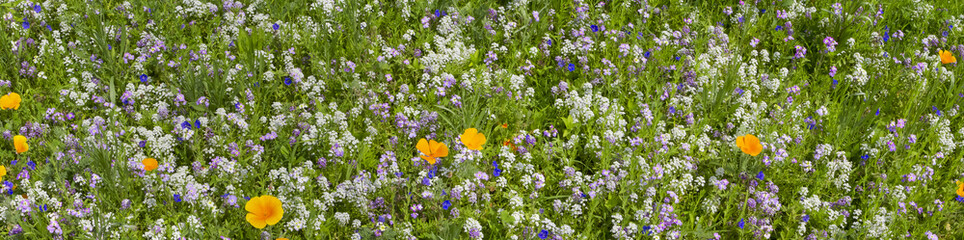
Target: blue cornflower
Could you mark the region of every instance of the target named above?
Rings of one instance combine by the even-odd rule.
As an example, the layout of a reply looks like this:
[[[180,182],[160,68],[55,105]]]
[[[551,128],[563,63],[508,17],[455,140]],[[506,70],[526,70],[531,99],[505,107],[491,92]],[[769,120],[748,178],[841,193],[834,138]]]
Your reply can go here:
[[[745,225],[744,219],[741,218],[741,219],[738,224],[739,228],[743,229]]]
[[[452,205],[450,201],[451,200],[445,200],[444,202],[443,200],[442,207],[444,210],[448,210],[451,206]]]
[[[179,203],[180,201],[181,203],[182,199],[180,195],[178,194],[174,194],[173,197],[174,197],[174,201]]]
[[[547,230],[544,229],[542,230],[538,233],[538,237],[541,239],[546,239],[548,237],[549,233]]]
[[[573,63],[569,63],[568,66],[568,71],[572,72],[573,71],[575,70],[575,65]]]
[[[196,120],[194,124],[196,126],[194,127],[199,129],[201,128],[201,124],[199,120]]]
[[[148,79],[148,76],[146,74],[142,74],[141,76],[140,74],[140,81],[143,83],[147,83]]]
[[[289,77],[285,77],[284,82],[285,85],[291,85],[292,83],[291,78]]]
[[[272,25],[272,28],[275,30],[279,30],[280,26],[279,24],[275,23]]]
[[[756,176],[756,178],[760,180],[761,181],[763,181],[765,176],[764,172],[762,171],[760,171]]]
[[[191,123],[187,121],[184,121],[181,125],[183,129],[185,129],[190,130],[191,128]]]
[[[590,27],[593,32],[597,32],[599,31],[599,27],[596,25],[591,25]]]

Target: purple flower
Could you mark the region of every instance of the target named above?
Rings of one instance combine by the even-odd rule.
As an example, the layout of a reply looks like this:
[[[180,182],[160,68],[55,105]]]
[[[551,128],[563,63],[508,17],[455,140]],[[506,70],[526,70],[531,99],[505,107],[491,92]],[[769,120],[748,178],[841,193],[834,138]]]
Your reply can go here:
[[[188,121],[184,121],[181,125],[183,129],[190,130],[192,126],[190,122]]]
[[[547,230],[544,229],[542,230],[538,233],[538,237],[541,239],[546,239],[548,237],[549,233]]]
[[[802,217],[802,221],[804,222],[808,222],[810,220],[810,216],[809,215],[805,215]]]
[[[30,28],[30,24],[26,19],[25,17],[22,23],[22,27],[25,29],[29,29]]]

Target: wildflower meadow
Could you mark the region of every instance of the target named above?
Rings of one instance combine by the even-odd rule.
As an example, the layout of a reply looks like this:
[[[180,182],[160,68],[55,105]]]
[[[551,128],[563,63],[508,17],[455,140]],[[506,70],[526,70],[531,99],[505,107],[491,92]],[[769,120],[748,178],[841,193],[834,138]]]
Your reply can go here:
[[[585,0],[534,1],[342,0],[191,0],[153,1],[0,0],[0,183],[0,237],[10,239],[642,239],[964,239],[964,83],[955,78],[964,54],[964,4],[958,1],[904,0],[745,0],[741,1]]]

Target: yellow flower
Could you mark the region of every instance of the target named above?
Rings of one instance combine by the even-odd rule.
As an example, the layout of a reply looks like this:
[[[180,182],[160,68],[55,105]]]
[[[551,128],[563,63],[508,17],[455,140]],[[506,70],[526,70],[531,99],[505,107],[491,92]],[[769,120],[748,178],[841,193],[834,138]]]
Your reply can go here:
[[[752,156],[757,156],[761,152],[763,148],[758,138],[751,134],[746,135],[737,137],[736,142],[737,145],[743,152]]]
[[[273,225],[278,223],[282,219],[284,211],[283,210],[281,201],[276,197],[268,195],[261,195],[263,196],[251,198],[245,205],[245,210],[248,211],[246,217],[246,221],[256,228],[262,229],[267,225]]]
[[[1,180],[3,176],[4,177],[7,173],[7,170],[6,170],[5,166],[0,165],[0,178]]]
[[[940,59],[943,64],[956,63],[956,58],[951,51],[941,50],[939,52]]]
[[[470,128],[465,130],[465,131],[460,137],[461,142],[469,149],[474,150],[482,150],[482,145],[486,142],[486,138],[483,133],[479,133],[477,129],[473,128]]]
[[[957,188],[956,192],[960,197],[964,197],[964,182],[959,181],[955,182],[958,184],[958,190]]]
[[[142,164],[144,165],[144,170],[146,171],[150,171],[154,170],[158,168],[158,163],[156,159],[152,158],[146,158],[142,160]]]
[[[15,109],[15,110],[19,109],[20,104],[22,100],[19,94],[12,92],[0,97],[0,109]]]
[[[278,238],[275,240],[290,240],[287,238]]]
[[[29,145],[27,143],[27,138],[21,135],[17,135],[13,137],[14,145],[15,149],[18,154],[22,153],[28,150],[29,149]]]
[[[443,143],[436,142],[435,140],[428,141],[424,138],[421,138],[415,147],[422,153],[421,158],[426,160],[431,164],[435,164],[437,160],[436,158],[442,157],[446,157],[448,154],[448,150],[447,146]]]

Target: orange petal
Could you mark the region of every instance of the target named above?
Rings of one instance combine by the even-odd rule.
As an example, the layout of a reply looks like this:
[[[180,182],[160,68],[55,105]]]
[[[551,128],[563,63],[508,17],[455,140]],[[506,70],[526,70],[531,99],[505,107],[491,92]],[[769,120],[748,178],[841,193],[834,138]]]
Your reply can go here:
[[[258,216],[252,213],[248,213],[246,216],[246,221],[256,228],[261,229],[263,229],[266,225],[266,223],[264,219],[262,219]]]
[[[448,156],[448,148],[444,143],[440,143],[436,142],[437,145],[436,146],[432,156],[435,157],[444,157]]]
[[[271,196],[263,196],[265,205],[265,210],[269,210],[265,220],[268,225],[273,225],[278,223],[282,219],[284,211],[283,212],[282,203],[278,198]]]
[[[428,141],[424,138],[423,138],[419,140],[416,146],[417,149],[423,154],[427,155],[431,154],[431,153]]]
[[[738,136],[736,139],[736,144],[739,148],[743,149],[745,138],[744,136]]]

